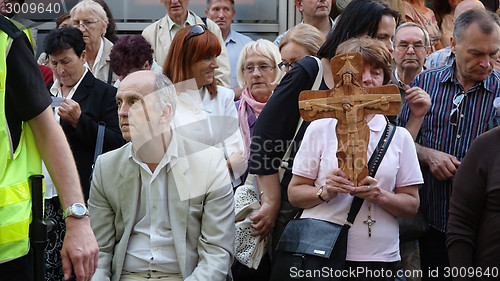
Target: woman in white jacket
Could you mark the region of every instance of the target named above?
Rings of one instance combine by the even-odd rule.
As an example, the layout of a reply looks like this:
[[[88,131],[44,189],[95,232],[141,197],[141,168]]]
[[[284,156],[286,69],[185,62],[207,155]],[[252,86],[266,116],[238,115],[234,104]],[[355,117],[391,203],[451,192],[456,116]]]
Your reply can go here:
[[[218,147],[223,150],[227,160],[227,164],[234,188],[241,183],[240,177],[246,170],[247,165],[243,150],[243,141],[238,125],[238,118],[234,102],[234,92],[230,89],[218,86],[214,77],[214,70],[219,67],[216,59],[221,51],[221,46],[216,36],[203,25],[194,25],[180,30],[173,39],[164,66],[164,74],[175,83],[178,97],[178,107],[173,122],[176,133],[204,144]]]

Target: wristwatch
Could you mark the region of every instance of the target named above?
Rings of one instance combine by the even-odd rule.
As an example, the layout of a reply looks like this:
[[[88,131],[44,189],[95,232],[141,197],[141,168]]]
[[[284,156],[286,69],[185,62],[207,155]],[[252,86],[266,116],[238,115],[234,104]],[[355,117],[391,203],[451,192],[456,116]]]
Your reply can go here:
[[[69,216],[71,216],[77,218],[82,218],[86,216],[89,216],[89,212],[85,205],[81,203],[75,203],[71,205],[68,208],[63,211],[63,219],[65,219]]]
[[[321,197],[321,193],[322,195],[324,185],[320,187],[317,192],[317,195],[320,200],[326,203],[330,202],[326,200],[325,200]]]

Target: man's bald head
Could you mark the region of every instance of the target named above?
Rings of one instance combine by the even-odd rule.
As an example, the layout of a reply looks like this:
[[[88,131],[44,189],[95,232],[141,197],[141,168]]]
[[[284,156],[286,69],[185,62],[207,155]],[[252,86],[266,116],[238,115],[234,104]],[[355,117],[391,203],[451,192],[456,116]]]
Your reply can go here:
[[[463,13],[469,10],[474,9],[485,9],[484,5],[481,1],[477,0],[464,0],[457,5],[454,12],[454,20],[455,20]]]
[[[155,89],[155,82],[157,74],[152,71],[137,71],[132,73],[131,73],[124,78],[120,83],[121,88],[125,88],[133,85],[134,88],[138,89],[143,96],[153,92]]]

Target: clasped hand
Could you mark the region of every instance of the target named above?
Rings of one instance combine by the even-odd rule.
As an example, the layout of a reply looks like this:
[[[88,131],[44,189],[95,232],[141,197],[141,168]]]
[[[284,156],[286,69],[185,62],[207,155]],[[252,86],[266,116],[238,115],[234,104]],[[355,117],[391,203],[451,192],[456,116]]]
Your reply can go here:
[[[62,119],[67,121],[68,122],[75,128],[77,127],[78,121],[81,115],[81,109],[79,104],[75,101],[71,99],[65,99],[60,105],[58,114]]]
[[[354,183],[350,181],[346,174],[342,170],[337,168],[332,171],[326,178],[325,186],[323,188],[323,193],[322,197],[328,201],[336,197],[340,193],[348,193],[353,196],[356,196],[369,201],[375,203],[382,193],[382,190],[379,186],[378,182],[375,178],[368,176],[359,182],[359,186],[354,186]]]

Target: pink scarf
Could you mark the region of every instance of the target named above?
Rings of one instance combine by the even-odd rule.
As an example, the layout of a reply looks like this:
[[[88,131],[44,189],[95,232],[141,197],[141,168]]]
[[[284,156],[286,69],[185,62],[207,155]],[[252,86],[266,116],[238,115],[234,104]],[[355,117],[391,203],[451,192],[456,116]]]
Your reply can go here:
[[[248,158],[249,157],[251,140],[250,130],[248,122],[248,117],[246,109],[248,104],[258,119],[259,115],[266,103],[262,103],[255,100],[251,93],[249,91],[246,87],[241,94],[241,99],[238,110],[238,115],[239,123],[242,134],[243,139],[245,146],[245,152]]]

